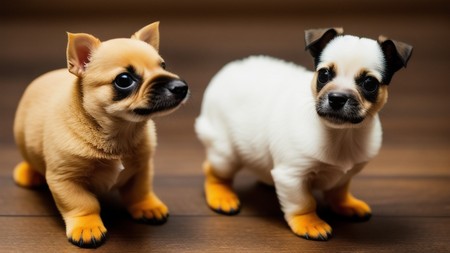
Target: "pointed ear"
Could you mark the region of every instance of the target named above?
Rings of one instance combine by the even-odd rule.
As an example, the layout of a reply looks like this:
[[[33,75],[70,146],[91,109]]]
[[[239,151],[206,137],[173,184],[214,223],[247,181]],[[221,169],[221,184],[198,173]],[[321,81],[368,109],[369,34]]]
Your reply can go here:
[[[402,42],[389,39],[384,36],[379,36],[378,41],[383,52],[385,58],[386,64],[386,69],[384,75],[383,81],[385,84],[389,84],[392,78],[393,74],[403,67],[406,67],[409,60],[412,54],[413,48],[412,46]]]
[[[85,70],[86,65],[90,60],[90,56],[95,49],[98,48],[101,43],[100,40],[90,34],[80,33],[73,34],[73,33],[68,33],[67,56],[67,64],[69,72],[79,77],[81,77]]]
[[[158,52],[159,50],[159,21],[152,23],[144,27],[132,35],[131,38],[140,40],[145,42],[149,44],[154,47]]]
[[[328,43],[334,38],[339,35],[343,35],[343,28],[328,28],[324,29],[315,29],[305,30],[305,39],[306,45],[305,50],[308,50],[314,58],[317,58]]]

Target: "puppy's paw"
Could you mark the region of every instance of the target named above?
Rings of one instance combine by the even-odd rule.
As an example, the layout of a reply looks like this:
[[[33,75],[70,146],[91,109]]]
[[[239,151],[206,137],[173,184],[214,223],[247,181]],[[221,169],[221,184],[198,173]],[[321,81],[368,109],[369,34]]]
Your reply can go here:
[[[134,204],[128,207],[129,212],[134,219],[147,224],[156,225],[164,224],[168,220],[169,212],[167,207],[156,195],[152,193],[143,201]]]
[[[234,215],[239,213],[240,209],[240,202],[238,197],[231,187],[230,184],[217,182],[205,182],[205,188],[206,200],[209,207],[213,210],[221,214],[230,215]]]
[[[363,201],[356,199],[352,195],[348,194],[342,201],[338,202],[332,202],[331,205],[332,210],[337,214],[352,220],[353,221],[368,221],[371,217],[371,208]]]
[[[38,173],[37,171],[33,170],[27,162],[22,162],[16,166],[13,173],[13,177],[15,182],[20,186],[30,188],[37,188],[45,185],[46,183],[45,177]]]
[[[96,248],[103,244],[106,239],[107,231],[103,224],[102,220],[98,214],[94,214],[92,215],[83,216],[79,217],[69,218],[66,219],[67,227],[67,236],[69,241],[75,245],[84,248]]]
[[[294,216],[287,221],[292,231],[297,235],[306,239],[313,240],[323,241],[327,241],[331,237],[332,233],[332,228],[325,222],[319,218],[315,212],[311,212],[303,215],[298,215]]]

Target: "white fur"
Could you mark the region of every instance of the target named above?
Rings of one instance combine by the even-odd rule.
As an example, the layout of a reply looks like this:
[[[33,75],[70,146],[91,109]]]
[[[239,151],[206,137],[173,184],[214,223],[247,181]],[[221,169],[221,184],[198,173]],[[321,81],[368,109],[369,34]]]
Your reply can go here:
[[[385,66],[385,62],[383,53],[377,41],[366,38],[360,38],[355,36],[347,35],[345,36],[339,36],[333,39],[324,49],[320,57],[321,64],[318,65],[317,69],[321,68],[323,63],[324,64],[332,62],[337,66],[338,78],[346,78],[348,79],[338,83],[345,84],[351,84],[355,74],[359,72],[361,69],[374,70],[370,73],[380,81],[381,81]]]
[[[206,148],[207,158],[217,175],[224,178],[232,178],[239,169],[246,168],[256,173],[263,182],[275,184],[276,190],[285,215],[289,216],[301,212],[309,196],[306,192],[311,185],[314,189],[327,190],[344,183],[352,176],[361,169],[363,164],[376,154],[380,148],[382,133],[378,116],[366,119],[360,127],[354,128],[337,129],[326,126],[316,113],[315,106],[315,99],[312,94],[311,85],[314,73],[292,63],[264,56],[254,56],[243,60],[229,63],[213,78],[205,93],[200,116],[196,120],[195,128],[199,138]],[[323,52],[322,57],[326,59],[335,57],[332,53]],[[366,52],[373,59],[379,52]],[[368,60],[371,69],[375,61]],[[349,62],[341,64],[349,66]]]

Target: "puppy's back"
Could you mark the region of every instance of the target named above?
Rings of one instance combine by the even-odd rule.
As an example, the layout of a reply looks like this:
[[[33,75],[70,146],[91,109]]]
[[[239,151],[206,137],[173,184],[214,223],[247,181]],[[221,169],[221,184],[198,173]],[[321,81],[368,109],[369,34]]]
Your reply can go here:
[[[206,147],[208,159],[214,166],[219,167],[227,161],[239,161],[250,167],[261,168],[267,168],[271,166],[270,141],[279,137],[272,135],[278,125],[289,124],[291,120],[289,115],[299,115],[291,111],[306,103],[311,104],[312,97],[310,85],[312,73],[297,65],[266,56],[253,56],[246,59],[229,63],[213,78],[205,92],[200,116],[196,120],[195,128],[199,138]],[[276,130],[275,134],[283,134]]]
[[[59,116],[56,110],[66,107],[69,102],[71,91],[75,81],[75,77],[68,72],[67,69],[60,69],[44,74],[33,81],[26,89],[19,103],[14,124],[14,136],[22,154],[27,161],[30,162],[34,169],[43,172],[44,168],[44,164],[42,156],[43,148],[43,138],[45,123],[49,117],[55,118]]]

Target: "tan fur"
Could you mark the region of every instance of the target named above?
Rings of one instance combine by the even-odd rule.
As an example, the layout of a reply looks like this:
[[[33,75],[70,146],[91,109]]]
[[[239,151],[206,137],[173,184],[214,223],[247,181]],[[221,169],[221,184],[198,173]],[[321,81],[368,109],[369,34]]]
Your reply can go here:
[[[118,39],[102,42],[93,36],[86,34],[70,34],[67,51],[68,68],[50,72],[38,78],[29,85],[20,102],[16,115],[14,130],[16,140],[25,161],[15,170],[15,179],[18,184],[24,186],[34,186],[45,181],[30,178],[38,172],[45,177],[58,208],[66,222],[66,233],[69,240],[80,247],[96,247],[105,240],[106,230],[99,215],[100,207],[96,195],[118,187],[125,203],[133,218],[154,223],[164,222],[169,211],[152,190],[153,164],[153,156],[156,145],[156,136],[154,123],[146,116],[127,116],[128,111],[140,107],[147,106],[148,100],[146,96],[155,77],[179,77],[162,69],[161,64],[162,60],[157,51],[159,44],[158,21],[136,32],[133,39]],[[120,101],[113,101],[114,91],[111,84],[115,76],[131,65],[136,68],[136,72],[140,73],[144,80],[138,91]]]
[[[384,106],[387,102],[388,98],[388,87],[387,85],[383,85],[379,87],[378,93],[377,102],[373,104],[368,105],[370,106],[365,105],[366,110],[368,115],[372,115],[372,116],[379,112]]]
[[[220,213],[225,214],[232,215],[238,213],[240,209],[240,202],[237,194],[233,191],[232,186],[233,180],[229,180],[225,179],[219,177],[213,173],[214,169],[208,161],[205,161],[203,165],[203,169],[205,176],[205,180],[204,187],[206,198],[207,203],[210,208]]]

